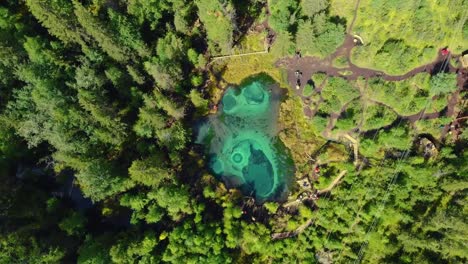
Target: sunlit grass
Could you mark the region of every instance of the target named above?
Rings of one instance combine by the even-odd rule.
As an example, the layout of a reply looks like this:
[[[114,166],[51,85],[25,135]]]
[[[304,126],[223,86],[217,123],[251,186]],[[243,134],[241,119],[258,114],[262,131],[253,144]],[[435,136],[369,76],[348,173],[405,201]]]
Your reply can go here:
[[[263,54],[255,54],[241,57],[237,57],[227,58],[220,61],[215,62],[217,65],[225,67],[222,76],[225,81],[229,83],[235,84],[239,84],[242,80],[252,75],[260,73],[265,73],[269,75],[283,87],[288,87],[287,80],[283,71],[275,66],[274,64],[278,58],[269,53]]]
[[[354,25],[350,33],[360,35],[366,45],[353,48],[351,59],[354,64],[363,67],[378,69],[394,75],[404,74],[414,68],[432,62],[437,56],[438,49],[447,46],[454,53],[460,54],[468,45],[468,39],[463,33],[461,21],[467,18],[463,16],[465,9],[462,2],[449,3],[432,0],[427,2],[397,1],[381,1],[361,0]],[[332,0],[331,13],[347,18],[346,19],[348,27],[353,19],[356,1]],[[401,41],[399,45],[390,46],[388,40]]]

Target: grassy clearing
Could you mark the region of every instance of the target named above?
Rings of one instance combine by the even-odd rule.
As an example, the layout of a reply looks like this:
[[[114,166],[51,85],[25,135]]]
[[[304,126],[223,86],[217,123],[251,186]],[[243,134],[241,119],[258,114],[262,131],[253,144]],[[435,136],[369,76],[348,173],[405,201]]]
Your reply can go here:
[[[342,70],[338,71],[338,73],[344,76],[348,76],[353,74],[353,72],[349,70]]]
[[[246,78],[252,75],[260,73],[265,73],[269,75],[284,88],[288,87],[287,79],[284,71],[276,67],[274,64],[280,57],[274,53],[263,53],[261,54],[255,54],[239,57],[224,58],[224,59],[213,62],[213,65],[222,72],[222,77],[227,83],[238,84]],[[251,52],[255,52],[264,50],[264,43],[265,33],[256,33],[248,35],[242,40],[240,45],[234,49],[233,54],[241,54]]]
[[[356,0],[350,1],[352,0],[331,0],[330,11],[331,14],[341,16],[339,17],[343,17],[346,19],[347,27],[348,29],[349,27],[354,15],[354,11],[356,2]]]
[[[349,63],[346,57],[344,56],[339,56],[333,60],[332,65],[337,68],[344,68],[349,67]]]
[[[260,33],[252,33],[248,35],[245,36],[241,41],[239,47],[234,50],[237,52],[244,53],[248,52],[252,52],[261,51],[265,50],[265,39],[267,35],[265,31]]]
[[[318,132],[305,117],[303,113],[303,104],[300,98],[296,96],[294,96],[285,100],[281,105],[279,119],[279,123],[281,124],[282,128],[279,134],[279,138],[289,150],[296,166],[296,176],[301,177],[312,169],[309,157],[326,142],[323,138],[319,137]]]
[[[389,1],[361,0],[356,20],[351,33],[355,33],[362,36],[366,45],[354,48],[352,52],[352,62],[359,66],[378,69],[391,74],[402,74],[418,66],[429,63],[436,58],[438,49],[447,46],[455,53],[461,53],[468,45],[468,39],[463,30],[463,20],[466,28],[466,19],[463,15],[465,10],[463,1],[438,1],[434,0],[422,1],[413,1],[399,0]],[[355,6],[355,1],[333,0],[331,9],[332,13],[346,18],[348,27],[353,18],[352,10]]]
[[[236,57],[224,59],[220,61],[215,62],[216,66],[220,68],[223,68],[222,72],[222,76],[226,82],[234,84],[238,84],[244,79],[252,75],[263,72],[269,75],[283,87],[288,87],[287,81],[284,73],[279,68],[275,67],[274,63],[276,62],[277,58],[268,53],[264,54],[257,54],[241,57]]]

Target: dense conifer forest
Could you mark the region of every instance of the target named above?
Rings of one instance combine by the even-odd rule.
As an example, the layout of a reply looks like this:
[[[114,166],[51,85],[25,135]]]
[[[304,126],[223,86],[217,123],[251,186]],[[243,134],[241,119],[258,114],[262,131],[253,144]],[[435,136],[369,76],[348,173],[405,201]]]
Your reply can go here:
[[[468,134],[467,129],[468,69],[468,2],[463,0],[150,0],[2,0],[0,4],[0,263],[347,263],[468,263]],[[208,168],[208,155],[203,146],[195,143],[199,123],[222,108],[222,97],[227,88],[239,85],[247,78],[266,73],[284,93],[278,115],[278,138],[285,147],[294,165],[286,197],[257,201],[254,196],[227,185]]]

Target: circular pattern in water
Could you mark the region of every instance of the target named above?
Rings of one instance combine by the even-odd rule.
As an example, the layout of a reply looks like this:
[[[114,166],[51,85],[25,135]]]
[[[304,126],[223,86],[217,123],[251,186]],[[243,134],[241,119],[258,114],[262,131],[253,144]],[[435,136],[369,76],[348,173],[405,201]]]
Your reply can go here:
[[[238,165],[243,159],[243,158],[242,154],[238,153],[234,153],[236,154],[233,154],[232,158],[233,162],[237,163]]]
[[[260,78],[247,81],[238,89],[228,88],[222,99],[222,110],[215,115],[210,117],[208,123],[200,128],[198,138],[208,146],[211,159],[209,163],[212,172],[223,179],[228,186],[238,187],[246,193],[255,196],[259,202],[277,198],[279,192],[284,191],[288,176],[292,175],[293,167],[284,147],[277,138],[276,126],[280,96],[277,93],[274,97],[272,92],[275,87],[273,83]]]
[[[265,92],[261,85],[257,82],[254,83],[244,88],[242,92],[243,96],[245,97],[248,104],[260,104],[264,101],[265,97]]]

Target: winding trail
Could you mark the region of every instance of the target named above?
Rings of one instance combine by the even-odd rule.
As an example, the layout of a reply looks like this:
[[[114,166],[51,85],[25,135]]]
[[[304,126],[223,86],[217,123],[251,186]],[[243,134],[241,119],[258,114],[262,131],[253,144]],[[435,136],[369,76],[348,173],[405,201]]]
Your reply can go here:
[[[349,80],[356,80],[361,77],[366,80],[365,87],[370,78],[377,77],[387,81],[401,81],[410,78],[419,73],[426,72],[432,74],[442,71],[443,64],[452,54],[443,56],[439,50],[436,59],[430,63],[419,66],[401,75],[390,75],[378,70],[360,67],[351,62],[351,52],[355,44],[352,29],[357,17],[360,0],[356,0],[353,19],[347,29],[345,39],[342,45],[336,49],[334,53],[323,59],[315,57],[294,57],[282,58],[275,63],[275,66],[286,69],[288,78],[288,83],[296,95],[302,98],[304,105],[303,111],[306,116],[310,118],[316,114],[323,99],[320,93],[326,80],[319,84],[315,84],[315,90],[319,96],[318,103],[313,110],[309,107],[310,103],[310,97],[303,96],[303,90],[308,80],[301,80],[299,89],[295,89],[297,81],[296,71],[300,71],[302,75],[308,78],[314,73],[324,73],[328,76],[339,77]],[[464,89],[468,89],[468,69],[456,68],[449,63],[446,72],[457,73],[457,82],[458,90],[451,95],[448,101],[448,106],[440,112],[428,113],[423,110],[413,115],[407,116],[402,116],[397,114],[400,118],[408,120],[413,123],[420,119],[432,119],[440,117],[442,114],[455,120],[448,124],[443,129],[441,140],[445,140],[446,136],[449,132],[453,132],[456,128],[461,126],[460,121],[468,119],[465,101],[461,104],[461,109],[457,109],[460,101],[460,92]],[[297,236],[307,228],[314,223],[317,217],[308,220],[294,231],[271,234],[271,238],[274,240]],[[326,138],[341,114],[339,113],[331,113],[328,121],[327,128],[324,132]],[[348,62],[348,67],[338,68],[333,66],[333,61],[339,57],[345,57]],[[343,171],[335,179],[328,188],[318,191],[321,194],[328,192],[340,181],[347,171]],[[289,205],[296,205],[303,201],[291,201]],[[459,58],[461,55],[456,55],[452,58]],[[358,126],[358,131],[360,131],[362,123]],[[390,109],[396,113],[394,109],[390,107]],[[458,134],[455,130],[454,136]],[[356,148],[354,152],[359,152]],[[357,220],[352,227],[357,224]],[[345,105],[341,110],[345,109]]]
[[[433,62],[417,67],[402,75],[394,75],[386,74],[385,72],[373,69],[360,67],[352,63],[350,59],[351,51],[354,46],[354,36],[347,34],[344,43],[332,54],[325,59],[321,59],[317,57],[311,57],[307,56],[299,58],[293,57],[282,58],[275,63],[277,67],[285,68],[287,70],[288,78],[288,82],[292,88],[296,86],[296,78],[295,73],[297,70],[302,72],[303,76],[312,76],[313,73],[317,73],[319,72],[327,74],[328,76],[341,77],[350,80],[356,80],[359,78],[363,78],[368,79],[374,77],[379,77],[387,81],[399,81],[407,79],[419,73],[425,72],[432,73],[437,71],[440,66],[447,57],[439,53],[437,58]],[[348,60],[349,66],[342,68],[337,68],[332,65],[333,60],[343,55]],[[301,96],[306,82],[302,81],[299,89],[295,90],[297,95]],[[458,69],[449,64],[447,68],[448,72],[455,73]],[[453,57],[458,59],[458,54]],[[352,74],[345,74],[346,71]]]
[[[313,224],[316,219],[317,218],[313,218],[309,219],[304,223],[296,229],[293,231],[286,232],[276,233],[271,234],[272,241],[273,240],[275,240],[287,238],[296,236],[303,232],[306,228]],[[346,174],[347,172],[348,171],[344,170],[333,180],[327,188],[320,190],[317,191],[317,195],[322,195],[331,191],[340,181]],[[285,207],[295,206],[300,204],[304,201],[294,201],[284,205],[284,207]]]
[[[419,73],[425,72],[432,74],[439,72],[446,66],[445,71],[452,73],[459,72],[457,79],[458,91],[453,94],[448,102],[448,106],[440,112],[426,113],[422,111],[413,115],[407,116],[397,115],[401,118],[413,123],[420,118],[425,119],[432,119],[437,118],[444,114],[449,117],[454,117],[454,109],[459,101],[459,92],[468,81],[468,73],[467,69],[454,68],[449,62],[448,66],[445,62],[452,57],[456,59],[461,55],[442,55],[439,49],[436,59],[430,63],[419,66],[401,75],[391,75],[382,71],[368,68],[360,67],[350,61],[352,47],[355,47],[354,36],[348,33],[343,43],[334,53],[323,59],[308,56],[302,57],[289,57],[278,60],[275,65],[286,69],[290,87],[296,87],[297,78],[295,72],[300,71],[302,75],[308,77],[315,73],[324,73],[328,76],[341,77],[347,80],[353,81],[359,78],[363,79],[367,82],[370,78],[377,77],[387,81],[401,81],[412,77]],[[303,95],[304,88],[308,81],[302,78],[299,89],[292,89],[297,96],[301,97],[304,103],[303,111],[308,118],[312,118],[316,113],[318,109],[318,105],[313,109],[310,108],[310,98]],[[342,108],[339,113],[331,113],[329,119],[326,129],[323,134],[325,137],[329,136],[331,131],[334,127],[339,116],[344,109]],[[333,66],[333,61],[339,57],[346,57],[349,66],[341,68]],[[323,84],[317,84],[315,89],[318,93],[323,88]],[[445,126],[443,135],[449,132],[449,127]],[[319,102],[324,101],[321,97]],[[359,0],[356,6],[356,9],[359,4]],[[348,30],[351,30],[352,24]]]
[[[317,194],[320,195],[331,191],[339,182],[345,175],[347,172],[347,170],[344,170],[333,180],[327,188],[320,190],[318,190]]]
[[[347,29],[347,33],[350,34],[354,25],[355,21],[356,21],[358,9],[360,4],[360,0],[357,0],[356,3],[354,11],[354,14],[352,22],[350,24],[349,28]]]

